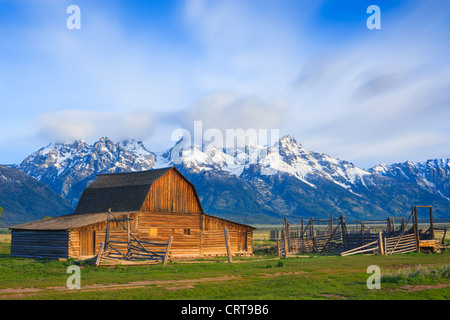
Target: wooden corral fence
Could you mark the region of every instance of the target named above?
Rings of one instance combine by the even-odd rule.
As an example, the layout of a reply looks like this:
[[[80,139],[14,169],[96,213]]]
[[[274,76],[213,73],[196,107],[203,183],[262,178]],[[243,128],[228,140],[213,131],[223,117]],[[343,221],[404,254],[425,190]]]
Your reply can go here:
[[[285,220],[281,232],[281,237],[277,240],[279,256],[286,256],[304,253],[316,253],[339,254],[346,256],[361,253],[377,253],[387,255],[399,253],[417,252],[428,250],[435,252],[437,243],[443,242],[434,239],[434,230],[431,206],[413,206],[410,215],[407,220],[403,217],[390,217],[383,221],[360,221],[356,223],[354,230],[348,230],[343,215],[335,219],[319,220],[310,219],[305,227],[301,218],[301,225],[297,226],[297,232],[291,232],[292,226]],[[429,208],[429,228],[424,232],[419,228],[417,208]],[[318,228],[318,222],[322,224],[322,229]]]
[[[96,257],[96,265],[135,264],[150,264],[161,263],[165,265],[169,258],[173,236],[170,236],[168,241],[153,241],[151,242],[139,240],[130,232],[130,221],[132,220],[127,214],[126,218],[117,219],[109,209],[105,237],[105,241],[100,245],[98,253]],[[118,238],[110,236],[110,222],[115,222],[120,224],[126,232],[127,238]]]
[[[344,218],[342,215],[338,218],[322,219],[315,219],[311,218],[305,226],[302,218],[301,221],[301,225],[297,226],[296,231],[291,231],[291,227],[286,218],[281,232],[281,238],[277,240],[278,250],[280,256],[288,256],[289,254],[312,253],[330,253],[338,251],[342,251],[345,245],[345,238],[344,236],[347,232]]]

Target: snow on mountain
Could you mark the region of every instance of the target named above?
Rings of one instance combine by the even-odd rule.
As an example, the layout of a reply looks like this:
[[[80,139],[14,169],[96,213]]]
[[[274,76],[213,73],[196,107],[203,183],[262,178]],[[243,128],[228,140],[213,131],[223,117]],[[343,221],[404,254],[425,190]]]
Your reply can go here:
[[[134,141],[126,141],[116,144],[108,138],[102,138],[91,146],[81,139],[72,143],[52,143],[28,156],[21,164],[15,166],[34,178],[47,184],[55,191],[63,196],[73,206],[75,206],[82,192],[88,183],[92,182],[97,174],[101,173],[105,173],[148,170],[154,167],[154,155],[145,149],[142,144]]]
[[[368,171],[374,174],[394,178],[400,181],[410,182],[432,193],[439,195],[445,199],[450,201],[450,159],[436,159],[423,162],[415,162],[407,161],[403,163],[397,163],[389,165],[381,164],[370,169]]]
[[[52,143],[28,156],[22,163],[14,166],[47,185],[75,207],[84,189],[101,173],[139,171],[172,166],[176,166],[200,187],[199,193],[208,209],[219,212],[243,212],[250,208],[256,211],[267,211],[269,215],[307,212],[324,214],[331,211],[360,215],[365,212],[375,215],[386,214],[387,201],[398,212],[408,203],[416,202],[419,196],[426,200],[438,198],[446,203],[450,203],[450,160],[432,160],[422,163],[408,162],[390,165],[381,164],[370,169],[362,169],[347,161],[338,159],[323,153],[308,151],[291,135],[287,135],[271,146],[251,145],[224,149],[213,145],[193,146],[182,140],[167,150],[154,152],[147,148],[142,142],[130,139],[116,143],[105,137],[91,145],[80,139],[71,143]],[[393,192],[400,192],[397,199],[389,199]],[[439,203],[444,209],[446,204]]]
[[[350,190],[352,186],[363,181],[363,176],[371,174],[346,161],[342,161],[324,154],[307,151],[292,135],[287,135],[272,146],[249,145],[244,148],[233,148],[223,149],[210,145],[206,145],[201,148],[197,146],[191,146],[181,140],[170,149],[160,152],[153,152],[146,148],[142,142],[131,139],[115,143],[107,138],[102,138],[91,146],[81,139],[72,143],[52,143],[28,156],[18,167],[31,176],[52,186],[65,197],[69,195],[72,184],[81,180],[92,181],[97,173],[139,171],[178,165],[194,173],[199,173],[205,171],[223,171],[238,176],[251,166],[258,166],[262,175],[286,174],[291,175],[313,187],[318,176],[327,179],[344,188]],[[72,206],[77,200],[76,196],[70,199]]]
[[[326,179],[346,189],[350,190],[352,186],[360,182],[364,183],[363,177],[370,174],[370,173],[356,166],[351,163],[334,158],[326,154],[307,151],[300,143],[299,145],[291,134],[280,139],[278,144],[270,148],[267,156],[257,163],[262,166],[262,174],[269,175],[280,173],[285,173],[294,176],[298,179],[315,188],[314,181],[319,177]]]
[[[271,146],[250,145],[242,148],[221,149],[211,145],[201,148],[184,144],[181,140],[170,150],[156,154],[155,168],[172,165],[181,165],[193,172],[220,170],[239,176],[251,166],[259,166],[261,175],[272,175],[282,173],[291,175],[315,188],[312,176],[320,176],[331,181],[348,190],[356,183],[363,182],[363,177],[370,173],[346,161],[342,161],[324,154],[316,153],[305,150],[303,146],[298,143],[292,135],[287,135],[279,140],[275,145]]]

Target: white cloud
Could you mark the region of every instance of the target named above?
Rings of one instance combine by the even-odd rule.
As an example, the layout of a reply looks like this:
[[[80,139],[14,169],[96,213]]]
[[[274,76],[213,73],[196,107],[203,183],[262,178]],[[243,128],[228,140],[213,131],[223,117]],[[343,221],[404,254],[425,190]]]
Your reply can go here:
[[[25,61],[0,59],[1,80],[0,85],[8,103],[8,112],[3,114],[5,122],[21,118],[14,126],[45,139],[96,139],[100,136],[108,136],[113,139],[138,138],[148,141],[168,141],[170,130],[182,126],[191,130],[194,120],[202,120],[205,128],[277,128],[283,133],[291,133],[310,150],[327,153],[366,166],[402,156],[407,160],[423,153],[432,156],[429,145],[435,145],[436,158],[448,153],[449,145],[441,138],[449,135],[450,69],[448,62],[447,10],[440,11],[428,4],[420,4],[417,10],[396,11],[394,18],[382,10],[382,30],[371,32],[365,26],[366,13],[362,12],[361,29],[343,38],[343,43],[323,41],[323,29],[316,30],[314,8],[320,7],[320,1],[306,1],[295,15],[284,15],[289,8],[272,1],[194,0],[182,3],[182,20],[175,36],[166,32],[168,25],[162,24],[157,30],[122,27],[120,8],[110,4],[106,7],[82,6],[83,23],[79,33],[66,30],[64,19],[57,21],[49,15],[38,24],[13,29],[1,44],[3,52],[11,54],[29,52],[34,58]],[[27,116],[37,124],[30,131],[22,118]],[[16,50],[8,51],[12,44]]]
[[[283,126],[285,130],[294,134],[307,148],[326,153],[351,161],[362,166],[370,166],[382,162],[398,161],[411,159],[424,160],[430,157],[449,157],[450,143],[442,138],[450,136],[450,93],[447,88],[450,81],[450,66],[441,51],[446,44],[442,41],[445,37],[442,31],[442,24],[433,24],[434,28],[428,30],[427,22],[432,16],[422,16],[422,20],[417,20],[417,11],[410,16],[405,16],[397,23],[392,23],[389,30],[382,30],[378,36],[368,33],[366,37],[360,37],[338,50],[320,54],[305,62],[291,90],[287,95],[292,107]],[[422,32],[411,36],[404,25],[412,24],[413,29]],[[424,25],[426,32],[419,26]]]
[[[181,124],[187,128],[191,129],[194,122],[198,120],[203,122],[203,128],[214,128],[225,132],[226,129],[264,129],[277,128],[282,124],[286,106],[285,102],[279,99],[268,100],[264,100],[256,96],[246,96],[236,93],[218,91],[201,97],[190,107],[181,113],[179,113],[177,117]]]
[[[69,142],[78,139],[82,139],[88,141],[94,141],[101,137],[106,136],[116,141],[129,138],[142,139],[148,139],[152,134],[154,129],[155,115],[147,110],[134,110],[123,112],[110,113],[84,110],[66,110],[53,113],[40,115],[37,121],[36,126],[38,135],[46,138],[51,141]]]
[[[293,29],[292,21],[287,19],[283,20],[283,11],[278,9],[283,7],[267,1],[203,0],[185,1],[184,17],[188,29],[201,46],[201,56],[195,65],[193,73],[193,81],[206,92],[222,90],[228,90],[240,92],[244,95],[257,95],[264,99],[268,99],[283,93],[288,83],[295,77],[300,52],[305,51],[305,37],[302,32],[298,32],[303,23],[301,19],[295,21],[295,29]]]

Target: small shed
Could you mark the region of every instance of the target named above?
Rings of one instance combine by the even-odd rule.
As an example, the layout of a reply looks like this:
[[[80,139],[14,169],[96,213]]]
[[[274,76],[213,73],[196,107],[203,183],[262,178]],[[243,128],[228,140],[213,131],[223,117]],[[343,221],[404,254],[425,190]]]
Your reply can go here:
[[[222,255],[226,255],[224,228],[228,230],[230,247],[233,254],[252,255],[253,227],[206,214],[203,209],[194,185],[174,167],[166,168],[139,172],[107,174],[98,175],[96,180],[85,189],[76,208],[74,213],[11,227],[12,238],[11,245],[11,256],[41,258],[66,258],[86,259],[96,255],[105,236],[109,209],[118,218],[130,217],[130,231],[134,237],[143,241],[167,241],[172,235],[171,258],[176,259]],[[116,223],[111,223],[108,231],[112,236],[125,237],[127,232]]]

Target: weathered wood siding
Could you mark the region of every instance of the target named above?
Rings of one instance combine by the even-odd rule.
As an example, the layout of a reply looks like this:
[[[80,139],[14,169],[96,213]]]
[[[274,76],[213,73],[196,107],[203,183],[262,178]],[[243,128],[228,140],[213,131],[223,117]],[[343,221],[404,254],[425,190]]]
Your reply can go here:
[[[200,220],[201,206],[196,196],[194,187],[175,171],[171,170],[155,182],[152,185],[141,209],[139,216],[139,239],[146,241],[168,241],[169,236],[173,236],[173,240],[171,250],[172,257],[188,257],[201,255],[200,228]]]
[[[139,218],[139,239],[146,241],[168,241],[169,236],[173,236],[173,240],[171,250],[171,255],[175,257],[190,256],[197,256],[201,254],[200,239],[200,215],[196,213],[181,213],[141,212]]]
[[[151,187],[143,205],[140,211],[147,212],[197,213],[201,213],[201,208],[198,199],[196,198],[194,190],[190,184],[174,170],[171,170],[155,182]]]
[[[11,252],[11,256],[18,257],[43,258],[49,258],[53,259],[57,258],[68,259],[68,253],[69,233],[66,231],[48,231],[26,230],[12,230]]]
[[[230,243],[232,253],[247,254],[252,254],[252,247],[253,229],[247,226],[242,225],[211,216],[203,215],[202,218],[203,234],[202,232],[203,240],[202,242],[203,246],[202,254],[209,255],[221,255],[226,254],[226,251],[224,229],[227,228],[229,233]]]
[[[167,241],[169,236],[173,236],[171,255],[175,258],[217,255],[226,255],[226,248],[224,232],[224,227],[228,228],[230,240],[231,250],[233,253],[248,254],[252,254],[252,239],[253,233],[251,228],[202,214],[192,214],[141,212],[139,218],[139,239],[146,241]]]

